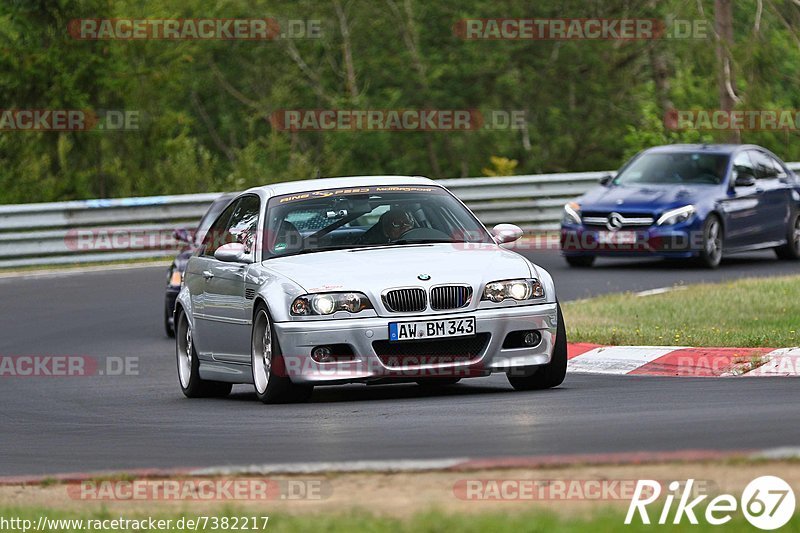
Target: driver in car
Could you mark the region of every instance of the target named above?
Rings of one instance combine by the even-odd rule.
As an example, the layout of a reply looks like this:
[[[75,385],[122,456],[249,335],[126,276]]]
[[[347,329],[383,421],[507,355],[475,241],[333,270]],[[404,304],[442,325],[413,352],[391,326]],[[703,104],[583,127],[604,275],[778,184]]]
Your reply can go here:
[[[399,207],[393,207],[380,217],[377,223],[365,233],[358,241],[365,244],[379,244],[390,243],[397,240],[403,235],[415,227],[414,218],[410,213]]]
[[[390,242],[397,240],[405,233],[414,228],[414,220],[411,214],[403,209],[395,207],[383,214],[380,219],[380,224],[384,234]]]

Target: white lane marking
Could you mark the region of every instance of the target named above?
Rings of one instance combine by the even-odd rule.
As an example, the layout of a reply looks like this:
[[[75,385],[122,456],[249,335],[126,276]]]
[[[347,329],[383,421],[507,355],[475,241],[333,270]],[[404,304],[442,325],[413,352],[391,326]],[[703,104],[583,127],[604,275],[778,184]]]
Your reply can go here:
[[[790,447],[781,447],[762,450],[751,455],[750,458],[755,459],[770,459],[777,460],[796,459],[800,458],[800,447]]]
[[[662,294],[674,291],[686,290],[689,287],[685,286],[673,286],[671,287],[664,287],[647,290],[634,293],[636,297],[644,297]]]
[[[190,470],[189,475],[196,476],[237,475],[245,474],[260,475],[266,475],[282,473],[293,473],[308,474],[326,472],[368,472],[372,471],[389,472],[437,470],[450,468],[470,460],[466,458],[445,458],[447,459],[423,460],[343,461],[337,462],[286,463],[253,465],[214,467]]]
[[[568,371],[575,372],[610,374],[620,375],[629,373],[659,358],[683,347],[645,346],[616,346],[612,347],[600,347],[568,360]]]
[[[800,348],[781,348],[763,355],[768,361],[744,375],[749,377],[772,376],[796,376],[800,375]]]

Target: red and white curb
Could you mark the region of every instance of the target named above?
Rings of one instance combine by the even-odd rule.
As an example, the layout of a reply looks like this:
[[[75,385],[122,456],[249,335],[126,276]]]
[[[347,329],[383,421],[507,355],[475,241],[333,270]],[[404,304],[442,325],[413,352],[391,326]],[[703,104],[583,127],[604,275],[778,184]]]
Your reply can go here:
[[[606,346],[582,343],[573,343],[568,346],[568,372],[604,374],[696,377],[777,376],[800,376],[800,348],[704,348],[657,346]]]

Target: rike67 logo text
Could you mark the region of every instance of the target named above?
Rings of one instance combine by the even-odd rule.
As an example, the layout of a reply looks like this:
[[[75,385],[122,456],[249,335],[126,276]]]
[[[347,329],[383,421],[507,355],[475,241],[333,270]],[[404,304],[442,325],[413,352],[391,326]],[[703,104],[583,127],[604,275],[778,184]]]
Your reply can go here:
[[[660,513],[657,517],[657,524],[680,524],[685,519],[692,524],[699,524],[698,515],[711,525],[723,525],[731,520],[740,509],[749,523],[762,530],[772,530],[782,527],[792,518],[795,508],[795,495],[790,485],[780,478],[773,476],[762,476],[750,482],[743,491],[740,500],[729,494],[718,495],[706,503],[707,493],[690,499],[697,493],[693,493],[694,479],[689,479],[683,484],[677,481],[670,482]],[[639,480],[625,519],[625,524],[631,524],[637,514],[643,524],[651,524],[650,511],[658,511],[652,505],[662,496],[662,485],[656,480]]]

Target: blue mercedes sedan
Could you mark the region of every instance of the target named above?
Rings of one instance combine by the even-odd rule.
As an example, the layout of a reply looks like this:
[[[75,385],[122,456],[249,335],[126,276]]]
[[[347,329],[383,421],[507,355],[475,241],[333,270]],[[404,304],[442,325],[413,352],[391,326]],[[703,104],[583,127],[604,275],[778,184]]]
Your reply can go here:
[[[589,267],[597,257],[634,257],[649,256],[692,259],[707,267],[716,268],[724,255],[773,247],[780,259],[797,260],[800,256],[800,178],[772,153],[756,145],[670,145],[651,148],[640,153],[625,164],[615,176],[608,176],[595,188],[564,206],[560,237],[562,254],[572,267]]]

